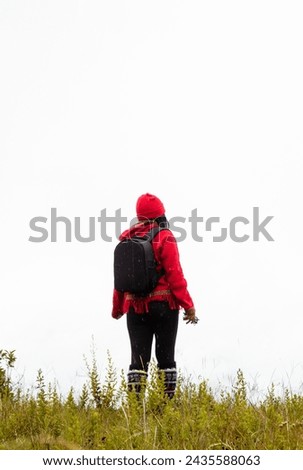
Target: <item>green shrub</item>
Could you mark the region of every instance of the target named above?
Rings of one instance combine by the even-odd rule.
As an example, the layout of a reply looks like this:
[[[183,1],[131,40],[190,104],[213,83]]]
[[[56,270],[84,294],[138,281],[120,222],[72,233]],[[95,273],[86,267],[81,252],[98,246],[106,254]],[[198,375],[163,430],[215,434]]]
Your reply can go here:
[[[23,391],[19,384],[13,383],[11,372],[16,360],[14,352],[0,350],[0,449],[185,449],[189,450],[208,449],[303,449],[303,397],[285,390],[283,396],[276,394],[274,386],[269,389],[266,396],[257,402],[251,403],[246,382],[241,369],[237,373],[234,384],[229,391],[220,389],[219,393],[214,393],[205,380],[197,384],[182,375],[180,371],[177,388],[174,398],[170,400],[165,396],[163,378],[159,375],[156,365],[151,363],[148,380],[140,395],[128,391],[123,370],[119,382],[110,354],[104,376],[99,372],[94,354],[90,366],[86,360],[88,377],[79,395],[72,388],[65,398],[59,395],[55,385],[45,383],[43,372],[39,369],[34,389]]]

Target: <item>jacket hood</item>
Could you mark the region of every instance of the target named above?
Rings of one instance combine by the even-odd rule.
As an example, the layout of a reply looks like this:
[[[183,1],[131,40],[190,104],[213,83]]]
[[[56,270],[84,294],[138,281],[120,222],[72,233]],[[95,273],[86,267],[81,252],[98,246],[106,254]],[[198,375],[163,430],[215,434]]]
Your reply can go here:
[[[149,222],[147,223],[143,221],[139,221],[139,222],[127,229],[119,236],[119,240],[121,240],[125,238],[130,238],[136,235],[138,236],[143,235],[145,235],[150,229],[158,225],[154,222]]]

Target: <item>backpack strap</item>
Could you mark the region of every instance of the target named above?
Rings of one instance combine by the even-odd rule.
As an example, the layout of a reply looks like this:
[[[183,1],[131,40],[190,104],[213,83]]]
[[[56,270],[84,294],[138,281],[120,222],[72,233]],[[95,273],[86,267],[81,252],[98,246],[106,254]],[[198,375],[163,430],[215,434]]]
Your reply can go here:
[[[168,228],[166,227],[162,227],[158,226],[151,229],[144,237],[144,239],[145,239],[151,243],[152,239],[161,231],[164,230],[168,230]],[[165,271],[162,267],[158,273],[158,281],[165,273]]]
[[[164,230],[168,230],[168,228],[166,227],[153,227],[144,237],[145,239],[151,242],[154,237],[161,231]]]

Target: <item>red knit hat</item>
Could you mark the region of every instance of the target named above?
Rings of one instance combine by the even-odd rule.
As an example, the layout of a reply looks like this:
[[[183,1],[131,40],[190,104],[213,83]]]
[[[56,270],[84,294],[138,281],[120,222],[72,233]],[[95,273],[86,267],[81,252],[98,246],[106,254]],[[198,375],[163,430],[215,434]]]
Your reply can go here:
[[[137,201],[136,206],[136,210],[138,219],[140,220],[157,218],[165,213],[165,209],[161,200],[154,195],[147,193],[140,196]]]

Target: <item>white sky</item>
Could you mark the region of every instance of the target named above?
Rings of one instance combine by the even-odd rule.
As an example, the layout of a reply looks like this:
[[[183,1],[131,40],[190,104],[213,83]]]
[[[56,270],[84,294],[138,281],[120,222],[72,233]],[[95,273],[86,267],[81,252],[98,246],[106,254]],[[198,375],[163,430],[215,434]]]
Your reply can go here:
[[[58,380],[61,391],[80,386],[86,373],[83,354],[89,359],[93,336],[99,366],[103,375],[109,350],[118,371],[128,369],[130,354],[125,318],[117,322],[111,318],[113,243],[103,242],[98,235],[93,243],[64,242],[62,230],[59,242],[29,243],[29,219],[38,216],[50,217],[51,208],[56,207],[59,215],[82,218],[83,236],[88,228],[88,217],[97,217],[103,207],[111,217],[119,207],[129,220],[135,216],[135,201],[141,193],[152,192],[163,200],[168,218],[178,216],[189,217],[192,209],[197,208],[199,217],[219,216],[225,226],[234,216],[244,216],[251,220],[253,207],[260,207],[261,220],[271,214],[274,218],[267,227],[275,241],[269,243],[262,235],[259,241],[213,243],[210,234],[199,228],[205,239],[203,243],[195,242],[189,235],[179,246],[182,265],[200,320],[198,327],[180,323],[176,349],[177,366],[186,374],[229,385],[238,368],[242,369],[248,381],[257,383],[262,392],[273,381],[296,389],[302,385],[302,237],[303,74],[302,57],[303,39],[302,18],[303,8],[300,1],[141,1],[22,1],[2,0],[0,4],[0,222],[0,309],[1,315],[0,348],[18,351],[17,373],[24,374],[27,385],[33,384],[38,369],[42,368],[48,381]],[[239,234],[251,233],[251,227],[239,226]],[[114,235],[114,226],[108,225],[108,233]],[[188,220],[184,226],[190,233]]]

